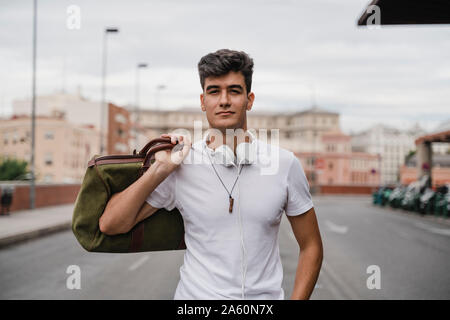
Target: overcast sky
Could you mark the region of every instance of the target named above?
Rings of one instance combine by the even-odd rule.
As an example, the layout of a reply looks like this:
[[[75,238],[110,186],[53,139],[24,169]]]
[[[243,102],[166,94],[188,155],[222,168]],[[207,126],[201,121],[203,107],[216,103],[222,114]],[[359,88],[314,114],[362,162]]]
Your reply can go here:
[[[120,32],[108,36],[108,58],[107,99],[119,105],[133,104],[135,99],[135,71],[137,62],[147,62],[150,68],[141,70],[141,88],[140,103],[143,108],[155,107],[156,87],[161,84],[167,86],[160,94],[160,108],[199,107],[200,84],[196,67],[201,56],[221,48],[243,50],[250,54],[255,63],[252,88],[256,96],[253,110],[292,111],[309,108],[314,100],[320,107],[340,113],[343,132],[358,131],[380,122],[405,129],[417,122],[429,131],[450,117],[450,26],[401,26],[372,29],[357,27],[355,23],[370,0],[236,0],[218,1],[208,0],[120,1],[40,0],[38,10],[38,38],[37,95],[43,95],[65,90],[74,94],[79,86],[83,95],[90,99],[99,100],[101,95],[102,36],[105,25],[118,27]],[[31,97],[32,17],[32,1],[0,0],[0,115],[9,115],[13,100]],[[81,29],[67,28],[68,9],[73,4],[81,9]]]

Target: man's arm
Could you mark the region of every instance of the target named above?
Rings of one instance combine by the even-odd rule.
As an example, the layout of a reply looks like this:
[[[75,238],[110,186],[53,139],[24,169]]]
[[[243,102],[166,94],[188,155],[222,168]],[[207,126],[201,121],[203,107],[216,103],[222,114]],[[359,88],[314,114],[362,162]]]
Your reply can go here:
[[[321,237],[314,208],[310,208],[307,212],[297,216],[287,216],[299,246],[300,251],[293,292],[291,298],[293,300],[304,300],[309,299],[313,291],[320,272],[323,256],[323,250]]]
[[[158,210],[145,202],[145,200],[151,192],[153,192],[156,188],[170,173],[163,169],[158,163],[154,163],[140,178],[123,191],[113,195],[108,202],[99,222],[100,231],[108,235],[112,235],[125,233],[132,229],[137,223],[145,219]]]

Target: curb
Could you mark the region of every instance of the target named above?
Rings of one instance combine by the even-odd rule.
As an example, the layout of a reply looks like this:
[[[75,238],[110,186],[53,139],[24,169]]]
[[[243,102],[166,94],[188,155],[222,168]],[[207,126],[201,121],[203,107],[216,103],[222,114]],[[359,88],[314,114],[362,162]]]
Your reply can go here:
[[[54,233],[67,230],[71,228],[72,222],[68,220],[68,222],[61,223],[56,225],[45,227],[38,229],[25,232],[14,235],[9,236],[0,239],[0,249],[29,240],[37,238]]]

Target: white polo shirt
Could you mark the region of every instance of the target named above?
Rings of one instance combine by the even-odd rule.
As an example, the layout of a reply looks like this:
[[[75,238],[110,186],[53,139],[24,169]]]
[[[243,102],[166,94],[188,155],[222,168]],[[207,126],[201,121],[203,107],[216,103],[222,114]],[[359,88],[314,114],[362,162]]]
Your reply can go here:
[[[200,140],[194,143],[188,155],[176,170],[171,173],[149,196],[146,200],[153,207],[171,210],[176,207],[181,213],[184,221],[186,250],[183,264],[180,269],[180,279],[173,299],[218,299],[242,299],[244,294],[244,299],[284,299],[284,292],[282,288],[283,271],[279,252],[278,231],[283,212],[290,216],[300,215],[313,207],[309,186],[300,162],[291,151],[255,139],[257,154],[255,163],[244,165],[237,183],[232,192],[234,200],[233,212],[229,213],[229,196],[214,170]],[[238,168],[234,166],[229,167],[219,164],[214,164],[215,169],[229,192],[236,180]]]

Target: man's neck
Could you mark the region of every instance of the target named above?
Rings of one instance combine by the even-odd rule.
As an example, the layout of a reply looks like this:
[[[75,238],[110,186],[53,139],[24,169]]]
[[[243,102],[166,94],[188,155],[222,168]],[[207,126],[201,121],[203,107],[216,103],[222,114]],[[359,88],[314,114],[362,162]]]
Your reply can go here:
[[[241,134],[236,134],[234,133],[227,135],[224,132],[222,135],[222,139],[218,138],[217,140],[215,136],[212,136],[208,144],[208,142],[207,141],[207,146],[212,149],[214,150],[218,147],[223,144],[227,144],[233,151],[236,156],[236,149],[237,145],[245,141],[246,142],[250,143],[252,141],[251,140],[247,132],[247,128],[246,127],[244,128],[240,128],[242,129]],[[235,129],[233,130],[237,130],[239,129]]]

